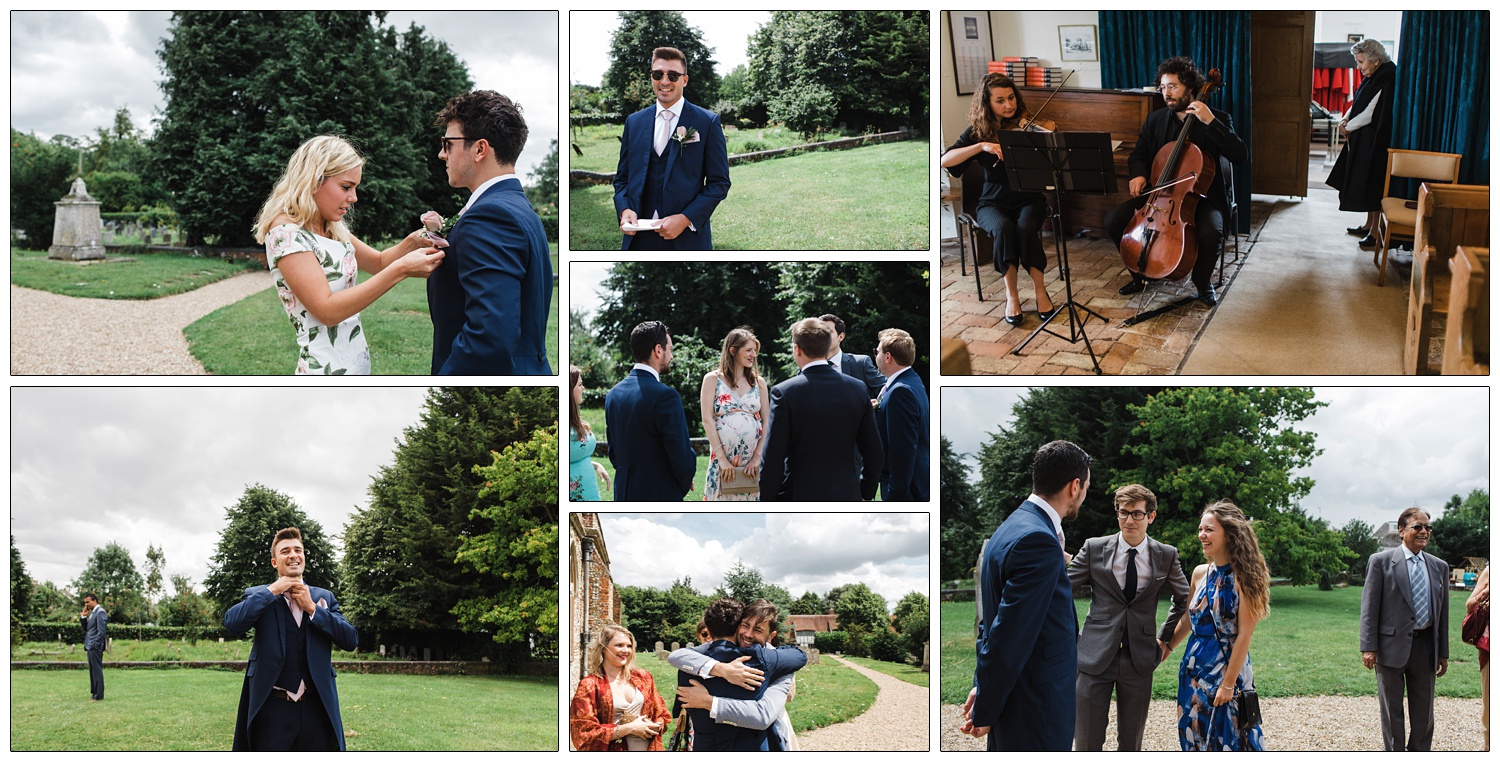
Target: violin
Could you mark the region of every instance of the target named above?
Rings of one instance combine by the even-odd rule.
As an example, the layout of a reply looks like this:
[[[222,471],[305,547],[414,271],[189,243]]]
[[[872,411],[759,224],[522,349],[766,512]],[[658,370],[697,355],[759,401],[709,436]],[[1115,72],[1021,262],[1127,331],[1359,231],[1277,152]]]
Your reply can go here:
[[[1134,214],[1118,249],[1127,270],[1149,279],[1180,280],[1192,271],[1197,258],[1196,203],[1207,195],[1217,171],[1214,159],[1188,139],[1191,126],[1198,121],[1194,115],[1188,114],[1174,143],[1162,146],[1152,162],[1151,177],[1155,179],[1146,201]],[[1209,71],[1206,83],[1193,95],[1193,101],[1201,101],[1222,85],[1222,72],[1216,68]]]
[[[1055,132],[1057,129],[1057,124],[1051,120],[1035,117],[1029,111],[1022,114],[1018,121],[1016,126],[1008,128],[1013,131],[1038,132]]]

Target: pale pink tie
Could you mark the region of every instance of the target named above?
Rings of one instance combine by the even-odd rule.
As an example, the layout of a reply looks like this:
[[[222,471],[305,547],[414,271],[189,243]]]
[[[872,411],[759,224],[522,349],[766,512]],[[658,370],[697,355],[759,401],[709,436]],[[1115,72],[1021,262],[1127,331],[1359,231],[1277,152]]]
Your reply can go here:
[[[300,628],[302,621],[303,613],[300,607],[294,600],[290,594],[282,594],[285,599],[294,618]]]
[[[654,151],[658,156],[665,150],[669,136],[671,121],[673,117],[673,113],[669,110],[665,110],[660,111],[659,118],[660,122],[655,139]]]

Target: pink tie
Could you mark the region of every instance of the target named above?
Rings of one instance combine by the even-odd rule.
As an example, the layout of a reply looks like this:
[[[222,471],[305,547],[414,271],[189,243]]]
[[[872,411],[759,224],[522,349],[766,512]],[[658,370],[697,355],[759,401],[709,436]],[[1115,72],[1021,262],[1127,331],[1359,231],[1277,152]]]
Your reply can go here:
[[[663,109],[659,115],[660,123],[657,134],[655,138],[655,152],[658,156],[665,150],[669,135],[670,126],[673,115],[671,111]]]
[[[298,626],[300,627],[302,622],[303,613],[299,605],[295,603],[290,594],[283,594],[284,597]]]

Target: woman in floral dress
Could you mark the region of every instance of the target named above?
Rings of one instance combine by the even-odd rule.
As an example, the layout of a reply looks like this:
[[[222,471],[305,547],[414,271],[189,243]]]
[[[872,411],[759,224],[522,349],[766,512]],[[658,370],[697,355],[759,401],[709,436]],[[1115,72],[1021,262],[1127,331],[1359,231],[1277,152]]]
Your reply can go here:
[[[769,411],[768,386],[755,370],[760,344],[748,327],[743,326],[730,331],[724,340],[719,368],[704,375],[700,395],[701,416],[711,452],[704,497],[708,501],[759,501],[759,465],[764,444],[765,416]]]
[[[1198,536],[1209,564],[1200,565],[1193,574],[1193,596],[1186,616],[1181,618],[1168,646],[1174,648],[1191,633],[1179,671],[1179,739],[1182,750],[1219,751],[1264,750],[1262,732],[1259,723],[1240,731],[1238,696],[1244,691],[1255,690],[1249,652],[1250,641],[1257,623],[1269,613],[1269,572],[1251,524],[1239,508],[1226,500],[1209,505],[1202,515]]]
[[[353,375],[371,373],[371,362],[358,314],[400,281],[408,277],[427,277],[442,261],[443,255],[419,229],[385,251],[376,251],[353,235],[343,220],[357,200],[356,188],[361,182],[364,159],[347,141],[335,136],[317,136],[300,145],[263,206],[254,229],[255,239],[266,246],[268,262],[276,289],[296,333],[299,350],[296,374]],[[357,269],[373,274],[366,282],[357,284]]]
[[[599,484],[602,480],[607,490],[610,485],[609,475],[601,464],[591,460],[597,446],[597,440],[589,424],[582,419],[580,412],[584,388],[580,368],[570,365],[569,424],[568,452],[569,456],[569,501],[601,501]]]

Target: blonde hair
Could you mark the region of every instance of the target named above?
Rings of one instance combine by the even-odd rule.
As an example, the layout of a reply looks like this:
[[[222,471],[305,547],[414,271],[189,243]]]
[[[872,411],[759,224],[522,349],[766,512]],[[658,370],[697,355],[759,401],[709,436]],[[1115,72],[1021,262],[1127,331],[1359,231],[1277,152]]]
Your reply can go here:
[[[746,326],[740,326],[730,331],[726,336],[723,342],[720,362],[718,368],[719,375],[729,384],[733,385],[736,372],[735,358],[741,348],[753,342],[758,352],[760,343],[751,330]],[[743,369],[743,376],[752,388],[757,386],[757,376],[754,364]]]
[[[1213,514],[1223,530],[1228,546],[1231,569],[1235,579],[1240,603],[1258,622],[1269,614],[1269,570],[1261,551],[1251,522],[1237,505],[1227,500],[1221,500],[1208,505],[1204,510],[1204,515]]]
[[[253,232],[256,241],[263,244],[274,220],[281,216],[288,216],[298,225],[305,228],[320,216],[313,195],[328,179],[363,166],[366,160],[346,139],[332,135],[322,135],[307,140],[292,155],[285,170],[260,210]],[[342,242],[352,243],[350,232],[343,220],[327,224],[329,237]]]
[[[633,634],[626,628],[620,625],[612,623],[607,623],[602,626],[591,644],[586,664],[588,673],[601,677],[606,677],[603,668],[604,653],[610,642],[614,639],[615,635],[623,633],[629,638],[631,645],[631,656],[624,666],[623,670],[627,675],[633,667],[636,642]]]

